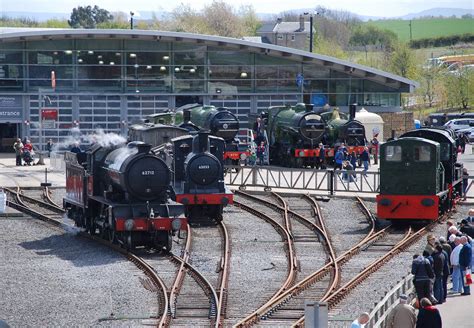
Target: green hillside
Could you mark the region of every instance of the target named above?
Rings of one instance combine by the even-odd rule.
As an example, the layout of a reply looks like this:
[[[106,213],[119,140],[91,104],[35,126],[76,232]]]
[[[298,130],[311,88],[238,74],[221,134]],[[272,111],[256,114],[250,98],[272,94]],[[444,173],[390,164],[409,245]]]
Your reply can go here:
[[[414,39],[437,37],[468,33],[474,33],[474,19],[468,19],[448,18],[444,19],[440,18],[434,18],[432,19],[418,19],[412,20],[412,38]],[[366,23],[379,27],[379,28],[391,30],[397,34],[400,40],[407,41],[410,39],[410,33],[409,20],[402,20],[384,20],[370,21]]]

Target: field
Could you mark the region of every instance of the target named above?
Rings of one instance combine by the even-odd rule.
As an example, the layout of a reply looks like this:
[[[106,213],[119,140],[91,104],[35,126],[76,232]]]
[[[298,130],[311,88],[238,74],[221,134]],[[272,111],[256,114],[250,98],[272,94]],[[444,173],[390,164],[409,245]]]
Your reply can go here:
[[[431,19],[418,19],[412,20],[412,38],[415,39],[438,37],[459,34],[470,33],[474,33],[474,19],[467,19],[447,18],[445,19],[437,18]],[[410,33],[409,20],[398,20],[384,20],[370,21],[365,24],[377,25],[377,27],[390,30],[396,33],[401,41],[410,41]]]

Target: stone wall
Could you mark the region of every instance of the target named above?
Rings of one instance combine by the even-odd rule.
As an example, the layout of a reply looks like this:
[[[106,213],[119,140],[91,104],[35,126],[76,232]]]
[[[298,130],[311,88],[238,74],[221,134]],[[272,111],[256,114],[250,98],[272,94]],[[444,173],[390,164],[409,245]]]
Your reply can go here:
[[[381,116],[384,122],[384,136],[383,140],[387,140],[387,139],[392,137],[392,130],[396,131],[395,132],[395,138],[406,132],[414,129],[414,121],[413,112],[398,112],[394,113],[376,113]]]

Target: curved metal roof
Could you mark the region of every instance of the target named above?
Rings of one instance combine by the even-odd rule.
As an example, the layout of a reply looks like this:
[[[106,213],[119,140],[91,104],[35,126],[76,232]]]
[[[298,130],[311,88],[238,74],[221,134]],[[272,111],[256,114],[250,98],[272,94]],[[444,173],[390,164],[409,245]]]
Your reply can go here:
[[[263,43],[258,43],[232,38],[217,36],[188,33],[148,30],[98,29],[59,29],[37,28],[0,28],[0,42],[39,40],[78,39],[88,38],[93,39],[117,38],[139,40],[146,40],[176,42],[187,42],[238,49],[246,49],[253,52],[262,53],[273,56],[280,56],[291,60],[295,60],[310,64],[316,64],[349,74],[357,78],[365,78],[405,92],[411,92],[418,87],[419,83],[406,78],[383,71],[336,58],[291,48]]]

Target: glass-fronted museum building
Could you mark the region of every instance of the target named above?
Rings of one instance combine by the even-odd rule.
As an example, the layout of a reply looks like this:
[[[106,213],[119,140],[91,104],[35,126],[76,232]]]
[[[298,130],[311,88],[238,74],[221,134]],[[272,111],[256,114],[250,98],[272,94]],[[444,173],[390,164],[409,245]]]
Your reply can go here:
[[[128,125],[146,115],[196,102],[227,107],[239,116],[242,121],[247,121],[249,113],[256,113],[270,106],[306,102],[321,106],[327,104],[343,108],[354,102],[371,111],[399,111],[401,93],[411,92],[417,84],[413,81],[378,70],[333,58],[290,48],[221,37],[173,32],[130,30],[27,29],[0,29],[0,137],[6,140],[17,135],[30,137],[36,145],[39,141],[39,125],[43,109],[58,114],[42,118],[49,121],[41,127],[45,138],[61,141],[71,133],[71,128],[78,127],[82,133],[90,133],[100,128],[110,132],[125,133]]]

